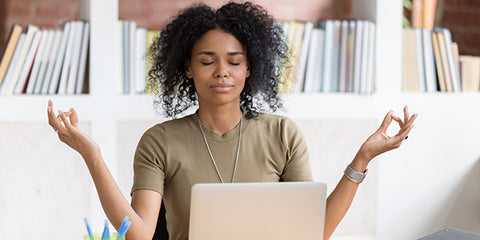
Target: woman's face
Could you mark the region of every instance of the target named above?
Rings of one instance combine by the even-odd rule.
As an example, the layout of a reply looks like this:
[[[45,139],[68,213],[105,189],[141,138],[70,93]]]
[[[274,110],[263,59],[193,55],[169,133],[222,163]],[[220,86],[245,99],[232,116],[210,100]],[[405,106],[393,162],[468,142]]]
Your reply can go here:
[[[228,104],[239,105],[240,95],[244,87],[246,78],[250,75],[247,59],[246,51],[240,42],[232,34],[217,30],[210,30],[195,42],[192,51],[191,60],[187,64],[186,74],[188,78],[193,78],[200,105],[219,106]]]

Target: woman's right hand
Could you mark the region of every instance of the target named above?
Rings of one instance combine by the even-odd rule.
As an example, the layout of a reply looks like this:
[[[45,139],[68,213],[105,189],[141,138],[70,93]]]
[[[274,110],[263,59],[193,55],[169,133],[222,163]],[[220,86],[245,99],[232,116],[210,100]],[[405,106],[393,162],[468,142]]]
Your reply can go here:
[[[78,116],[75,110],[72,107],[69,112],[63,112],[58,109],[58,115],[55,115],[53,108],[53,103],[50,99],[48,102],[48,108],[47,112],[49,125],[51,126],[58,135],[59,139],[66,144],[78,152],[86,160],[101,156],[100,148],[93,139],[83,132],[78,128]]]

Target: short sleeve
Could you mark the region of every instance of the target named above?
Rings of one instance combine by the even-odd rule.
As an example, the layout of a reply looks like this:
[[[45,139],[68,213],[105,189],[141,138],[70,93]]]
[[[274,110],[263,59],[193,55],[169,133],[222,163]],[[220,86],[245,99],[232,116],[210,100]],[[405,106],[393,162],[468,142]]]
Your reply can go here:
[[[313,179],[310,165],[307,145],[303,135],[297,125],[289,118],[285,118],[282,124],[282,129],[281,129],[283,145],[285,147],[286,159],[286,163],[285,167],[281,176],[282,181],[313,181]]]
[[[157,125],[146,131],[140,140],[135,151],[133,168],[134,172],[133,187],[132,185],[131,194],[136,190],[152,190],[158,192],[162,195],[164,190],[165,168],[167,142],[165,139],[165,133],[164,129],[161,125]]]

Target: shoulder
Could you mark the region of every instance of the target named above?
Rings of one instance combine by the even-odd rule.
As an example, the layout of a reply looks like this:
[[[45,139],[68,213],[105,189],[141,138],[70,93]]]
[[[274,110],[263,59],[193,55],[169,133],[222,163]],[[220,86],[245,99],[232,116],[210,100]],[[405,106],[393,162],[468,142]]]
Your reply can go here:
[[[195,121],[194,115],[193,114],[178,119],[174,119],[165,121],[157,124],[150,128],[143,134],[142,139],[149,139],[156,138],[154,139],[163,138],[168,138],[172,137],[177,134],[188,130],[187,129],[191,128]]]
[[[253,124],[254,125],[260,125],[264,127],[272,128],[276,128],[280,130],[289,130],[298,129],[298,127],[296,123],[290,118],[286,116],[277,115],[273,114],[262,113],[258,113],[258,116],[255,118],[250,120]]]

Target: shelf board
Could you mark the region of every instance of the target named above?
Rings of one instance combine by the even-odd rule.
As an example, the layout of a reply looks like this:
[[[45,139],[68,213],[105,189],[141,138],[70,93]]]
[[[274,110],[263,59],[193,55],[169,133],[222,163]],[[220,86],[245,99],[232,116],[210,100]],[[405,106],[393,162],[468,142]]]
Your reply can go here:
[[[480,93],[413,93],[387,94],[360,95],[348,93],[298,93],[293,94],[285,94],[281,97],[286,108],[278,113],[298,119],[313,118],[348,119],[377,118],[382,117],[388,110],[392,109],[396,112],[400,112],[404,105],[409,105],[411,109],[417,109],[427,111],[438,111],[440,115],[449,112],[453,114],[472,113],[479,112],[476,103],[480,102]],[[163,121],[164,119],[154,108],[153,103],[155,96],[151,95],[122,95],[106,96],[84,95],[39,95],[35,96],[0,96],[0,121],[41,121],[46,120],[46,113],[47,103],[49,99],[53,100],[56,109],[67,111],[70,107],[74,107],[80,115],[80,119],[86,121],[98,120],[103,121],[143,121],[147,120]]]

